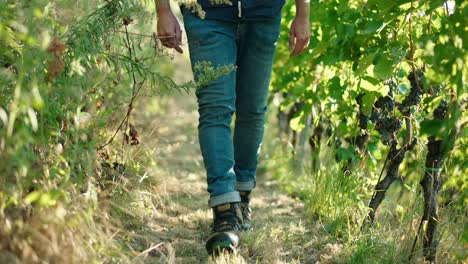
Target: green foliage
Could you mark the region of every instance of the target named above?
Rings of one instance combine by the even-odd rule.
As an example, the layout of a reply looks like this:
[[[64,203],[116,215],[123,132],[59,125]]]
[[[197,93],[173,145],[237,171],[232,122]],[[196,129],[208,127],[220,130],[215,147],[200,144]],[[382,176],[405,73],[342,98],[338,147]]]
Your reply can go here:
[[[234,71],[236,69],[234,65],[227,65],[213,66],[211,62],[207,61],[203,61],[201,62],[197,62],[194,66],[194,76],[197,76],[196,84],[198,88],[204,85],[205,85],[211,81],[227,75]]]
[[[94,260],[115,256],[116,251],[122,260],[124,252],[117,250],[110,240],[108,220],[100,216],[104,211],[97,202],[101,199],[100,188],[105,188],[103,183],[110,172],[104,165],[117,164],[116,168],[135,166],[136,172],[141,166],[136,160],[126,166],[120,149],[111,144],[101,151],[97,151],[114,133],[116,123],[121,122],[122,114],[127,112],[127,125],[131,125],[130,116],[139,95],[158,95],[165,91],[178,90],[187,90],[196,86],[192,82],[179,85],[161,71],[161,65],[165,55],[156,37],[139,33],[146,30],[154,15],[143,2],[130,0],[92,1],[35,1],[1,1],[0,7],[0,160],[0,223],[1,249],[27,261],[37,258],[47,262],[90,263]],[[53,234],[64,239],[50,240],[49,248],[42,242],[42,224],[50,225],[47,234]],[[53,250],[60,247],[63,256]],[[27,230],[38,230],[34,234]]]
[[[369,192],[375,185],[389,148],[381,144],[389,140],[392,135],[383,133],[378,124],[371,123],[364,129],[360,128],[360,113],[367,120],[371,119],[377,99],[388,97],[396,104],[387,119],[400,121],[392,126],[401,126],[401,120],[408,119],[411,129],[405,123],[400,132],[393,133],[400,146],[406,143],[410,137],[419,140],[414,153],[409,153],[400,171],[406,189],[416,190],[423,174],[427,136],[434,135],[443,140],[448,157],[442,174],[444,185],[441,192],[441,202],[448,200],[446,192],[457,193],[457,198],[451,210],[461,214],[467,193],[465,186],[467,182],[466,151],[466,129],[461,124],[466,124],[467,115],[462,110],[466,108],[467,97],[466,88],[468,54],[466,50],[467,36],[466,31],[468,4],[464,1],[388,1],[334,0],[330,1],[310,1],[312,40],[307,52],[289,60],[288,37],[289,25],[295,14],[294,3],[290,2],[283,8],[284,13],[273,78],[273,92],[284,94],[279,108],[284,111],[293,108],[295,103],[301,102],[305,105],[290,119],[290,127],[297,132],[305,131],[307,116],[312,116],[313,126],[329,131],[326,139],[328,146],[324,145],[311,155],[312,163],[319,159],[317,167],[327,169],[313,169],[304,176],[295,175],[283,176],[288,190],[310,203],[309,210],[319,217],[342,223],[339,228],[348,228],[340,218],[347,215],[351,220],[355,214],[345,210],[362,210],[369,199]],[[445,99],[449,104],[449,119],[432,121],[432,112]],[[422,91],[422,102],[413,106],[406,106],[405,98],[414,98],[410,88],[416,84]],[[329,187],[330,183],[338,184],[342,178],[340,168],[351,165],[348,181],[339,186]],[[368,135],[364,151],[360,151],[356,145],[357,138],[364,133]],[[351,230],[357,227],[363,219],[358,220],[351,225]],[[335,215],[329,213],[339,207],[342,211]],[[455,141],[453,136],[458,132],[461,136]],[[336,160],[339,165],[333,165],[329,159]],[[363,260],[356,254],[353,261]],[[452,252],[452,259],[456,258],[456,253]],[[323,156],[330,151],[335,154]]]
[[[118,236],[111,235],[111,228],[118,228],[109,223],[107,208],[102,207],[104,197],[122,193],[126,181],[142,184],[147,175],[129,180],[130,175],[139,175],[153,153],[139,149],[138,158],[128,156],[133,152],[123,147],[127,144],[139,145],[139,129],[133,121],[133,115],[139,114],[138,99],[143,96],[155,96],[167,91],[186,91],[197,86],[193,81],[177,85],[164,71],[167,54],[156,35],[147,34],[154,18],[153,1],[126,0],[55,1],[35,0],[31,1],[1,1],[0,6],[0,157],[0,234],[0,253],[8,252],[27,262],[37,258],[46,262],[89,263],[104,259],[128,262],[125,255],[133,255],[119,246]],[[223,76],[234,70],[233,66],[213,67],[207,64],[198,67],[204,83]],[[50,226],[45,235],[41,225]],[[52,233],[49,243],[42,243]],[[121,147],[114,143],[124,141]],[[109,182],[117,186],[111,188]]]

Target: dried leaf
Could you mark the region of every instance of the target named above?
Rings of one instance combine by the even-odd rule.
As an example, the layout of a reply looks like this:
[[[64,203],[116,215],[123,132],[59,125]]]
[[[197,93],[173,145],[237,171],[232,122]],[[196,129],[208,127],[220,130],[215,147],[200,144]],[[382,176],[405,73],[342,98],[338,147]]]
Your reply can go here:
[[[110,159],[110,154],[109,149],[105,148],[101,153],[100,151],[100,156],[106,160]]]
[[[66,44],[62,42],[55,36],[49,45],[49,46],[47,49],[47,50],[49,53],[58,54],[64,53],[64,52],[66,49]]]
[[[130,129],[131,145],[138,145],[140,143],[139,138],[139,134],[134,125],[130,124],[129,123]]]
[[[101,109],[103,105],[103,102],[102,101],[98,101],[96,104],[96,108],[99,109]]]
[[[56,55],[55,55],[53,60],[48,62],[48,68],[47,79],[49,82],[55,80],[60,74],[64,68],[65,66],[65,64],[60,56]]]
[[[133,19],[130,19],[132,18],[128,16],[123,19],[124,25],[128,26],[132,21],[133,23]]]

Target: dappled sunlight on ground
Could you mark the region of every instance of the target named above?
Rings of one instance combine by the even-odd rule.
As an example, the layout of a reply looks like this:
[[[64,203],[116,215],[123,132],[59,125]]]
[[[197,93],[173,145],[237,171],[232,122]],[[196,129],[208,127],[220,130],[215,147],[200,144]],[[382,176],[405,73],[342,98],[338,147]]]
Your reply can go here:
[[[139,112],[145,114],[136,116],[137,126],[143,128],[141,147],[152,153],[151,165],[147,170],[147,175],[153,183],[150,189],[138,187],[129,194],[133,201],[128,209],[129,213],[124,220],[127,230],[133,234],[139,251],[148,252],[139,259],[144,263],[306,263],[329,263],[339,251],[328,245],[334,245],[320,237],[322,225],[315,223],[305,212],[304,204],[284,193],[270,174],[261,167],[256,189],[252,192],[253,229],[243,234],[241,240],[242,245],[236,254],[221,256],[215,259],[209,258],[205,249],[205,240],[209,236],[212,213],[208,205],[208,197],[206,180],[202,157],[199,149],[197,132],[198,118],[196,99],[193,90],[190,94],[176,93],[160,98],[147,98],[140,106]],[[177,78],[183,82],[190,78],[188,66],[179,60],[173,62],[178,65]],[[323,252],[316,249],[325,246]]]
[[[207,203],[208,197],[203,161],[198,147],[196,100],[194,94],[186,95],[181,94],[166,98],[163,113],[155,113],[153,116],[149,115],[138,122],[152,125],[147,130],[153,131],[152,136],[146,138],[150,148],[155,149],[154,164],[149,173],[157,183],[150,211],[146,217],[147,233],[156,243],[162,243],[160,248],[143,260],[150,263],[158,258],[170,263],[249,263],[315,263],[319,261],[325,263],[339,250],[330,250],[325,246],[324,256],[314,248],[325,243],[316,236],[320,231],[321,226],[313,223],[304,213],[304,204],[286,195],[268,173],[259,174],[257,187],[252,194],[253,222],[253,230],[244,233],[241,239],[242,245],[236,254],[223,256],[213,259],[209,258],[204,247],[204,243],[210,232],[212,213]]]

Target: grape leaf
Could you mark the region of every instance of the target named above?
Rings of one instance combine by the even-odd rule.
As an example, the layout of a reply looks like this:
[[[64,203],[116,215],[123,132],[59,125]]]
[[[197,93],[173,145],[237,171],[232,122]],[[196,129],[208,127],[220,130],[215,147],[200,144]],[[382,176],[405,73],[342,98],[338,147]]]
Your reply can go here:
[[[330,80],[329,85],[329,93],[332,98],[337,100],[342,99],[344,92],[346,89],[346,87],[345,86],[341,86],[339,77],[336,76]]]
[[[425,135],[436,136],[442,135],[447,129],[447,120],[425,120],[421,122],[421,134]]]
[[[388,79],[391,75],[393,72],[393,64],[391,60],[387,57],[384,55],[378,62],[375,66],[373,70],[374,76],[383,81]]]

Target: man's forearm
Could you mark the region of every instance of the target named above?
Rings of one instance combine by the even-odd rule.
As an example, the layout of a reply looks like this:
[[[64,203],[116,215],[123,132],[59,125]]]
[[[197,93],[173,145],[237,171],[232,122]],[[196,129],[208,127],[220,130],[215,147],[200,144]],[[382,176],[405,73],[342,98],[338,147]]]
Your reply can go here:
[[[171,12],[171,8],[170,5],[169,0],[154,0],[156,8],[156,11],[158,15],[162,13],[164,13]]]
[[[296,6],[296,17],[306,18],[308,19],[310,15],[310,0],[295,0]]]

